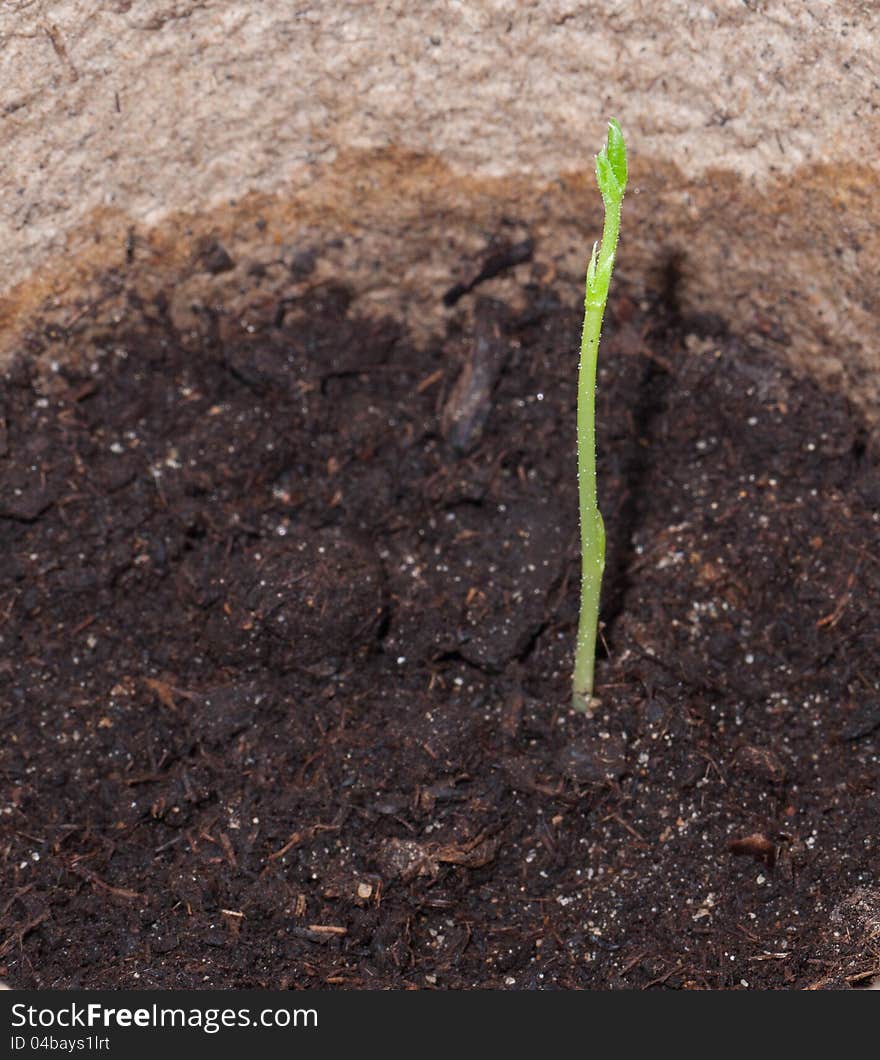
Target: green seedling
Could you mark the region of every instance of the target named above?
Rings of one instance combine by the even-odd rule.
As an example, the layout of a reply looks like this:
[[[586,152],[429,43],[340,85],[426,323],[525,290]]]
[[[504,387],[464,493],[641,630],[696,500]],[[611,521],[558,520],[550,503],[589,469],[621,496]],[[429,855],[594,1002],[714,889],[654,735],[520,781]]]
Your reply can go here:
[[[593,696],[595,653],[601,585],[605,561],[605,528],[597,503],[596,474],[595,395],[598,348],[618,240],[621,207],[627,180],[627,154],[623,135],[617,120],[610,119],[606,143],[596,158],[596,174],[605,209],[604,223],[601,244],[594,244],[586,275],[585,312],[581,342],[577,405],[577,443],[582,562],[581,601],[573,680],[573,705],[576,710],[587,711]]]

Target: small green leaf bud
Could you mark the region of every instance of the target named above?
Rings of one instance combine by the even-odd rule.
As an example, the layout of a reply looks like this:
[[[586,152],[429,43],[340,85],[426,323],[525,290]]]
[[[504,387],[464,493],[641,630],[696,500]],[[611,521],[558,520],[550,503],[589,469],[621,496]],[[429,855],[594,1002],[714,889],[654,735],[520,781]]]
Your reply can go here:
[[[606,151],[606,155],[619,187],[621,197],[625,190],[627,182],[627,155],[625,143],[621,128],[617,120],[612,118],[609,122]]]

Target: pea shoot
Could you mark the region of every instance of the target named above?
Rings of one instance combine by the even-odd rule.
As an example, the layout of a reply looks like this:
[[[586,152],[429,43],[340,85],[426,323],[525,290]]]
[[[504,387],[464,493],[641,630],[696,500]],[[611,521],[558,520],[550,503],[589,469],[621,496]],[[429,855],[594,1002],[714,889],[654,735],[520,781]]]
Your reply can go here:
[[[582,565],[581,600],[573,679],[573,707],[580,711],[588,711],[593,695],[596,644],[601,586],[605,562],[605,529],[597,501],[596,478],[595,396],[598,349],[601,330],[614,263],[619,231],[621,208],[627,180],[627,154],[623,134],[617,120],[610,119],[606,143],[596,158],[596,174],[605,209],[603,232],[600,244],[594,244],[586,275],[585,312],[581,342],[577,405],[577,446]]]

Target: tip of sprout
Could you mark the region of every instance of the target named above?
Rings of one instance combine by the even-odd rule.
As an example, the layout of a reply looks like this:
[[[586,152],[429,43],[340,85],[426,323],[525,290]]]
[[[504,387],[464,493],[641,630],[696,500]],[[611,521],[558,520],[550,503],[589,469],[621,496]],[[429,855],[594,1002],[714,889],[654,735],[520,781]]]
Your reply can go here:
[[[627,184],[627,155],[624,137],[618,121],[613,118],[609,120],[606,144],[596,157],[596,174],[599,187],[605,201],[622,199]]]

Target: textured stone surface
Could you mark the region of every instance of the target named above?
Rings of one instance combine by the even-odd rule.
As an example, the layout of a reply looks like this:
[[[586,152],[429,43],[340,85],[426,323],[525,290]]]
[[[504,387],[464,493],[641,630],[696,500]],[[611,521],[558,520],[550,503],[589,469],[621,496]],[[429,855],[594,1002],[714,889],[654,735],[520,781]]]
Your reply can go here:
[[[627,133],[633,161],[619,273],[638,287],[677,274],[683,307],[725,314],[744,334],[758,333],[806,368],[842,383],[872,411],[880,391],[880,58],[880,8],[866,0],[714,0],[610,0],[600,4],[400,1],[391,3],[194,0],[13,0],[0,6],[0,118],[4,147],[0,184],[0,347],[8,353],[36,313],[63,354],[86,324],[130,312],[131,295],[173,290],[172,311],[182,323],[199,300],[246,298],[250,265],[264,264],[261,298],[290,282],[289,260],[330,236],[337,241],[308,282],[343,267],[368,303],[402,310],[423,323],[437,321],[443,290],[469,274],[489,240],[501,234],[536,239],[536,262],[571,280],[572,299],[600,217],[589,167],[609,112],[618,115]],[[205,255],[205,240],[219,242],[227,257]]]

